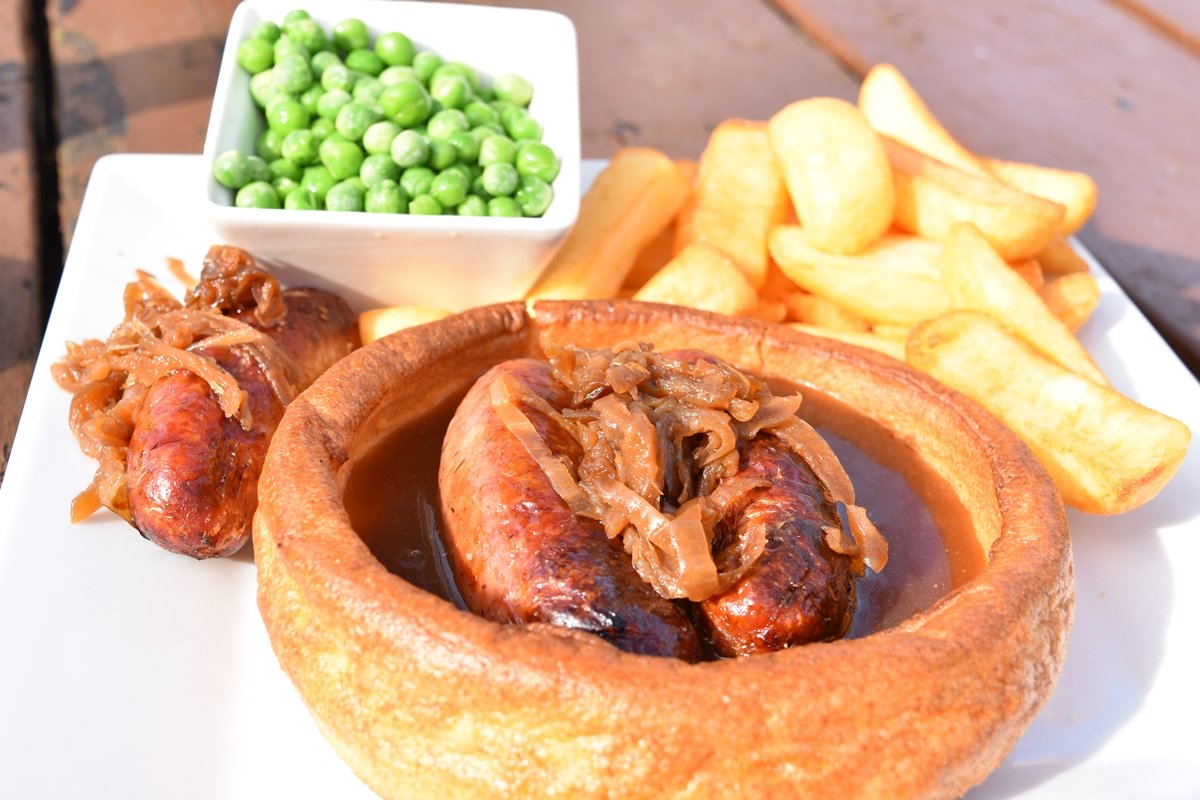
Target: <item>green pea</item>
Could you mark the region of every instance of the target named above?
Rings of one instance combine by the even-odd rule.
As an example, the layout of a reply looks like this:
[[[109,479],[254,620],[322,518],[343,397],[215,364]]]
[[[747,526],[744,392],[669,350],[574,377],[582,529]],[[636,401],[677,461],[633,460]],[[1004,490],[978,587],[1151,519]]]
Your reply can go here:
[[[470,134],[481,143],[489,137],[495,135],[501,136],[508,138],[506,133],[502,126],[497,123],[487,123],[477,126],[471,129]]]
[[[279,196],[272,185],[265,181],[254,181],[247,184],[238,190],[235,196],[235,206],[239,208],[252,208],[275,209],[281,208],[281,202]]]
[[[214,160],[212,173],[215,180],[223,186],[232,189],[240,189],[252,181],[252,168],[246,155],[236,150],[228,150],[218,155]]]
[[[328,40],[324,30],[320,24],[311,18],[302,18],[286,22],[283,27],[283,33],[285,37],[301,44],[311,53],[315,53],[324,50],[328,47]]]
[[[539,142],[526,142],[517,149],[515,163],[518,172],[523,176],[533,176],[539,178],[547,183],[552,183],[559,173],[560,166],[554,151],[546,145]]]
[[[488,215],[494,217],[521,217],[521,210],[517,203],[510,197],[494,197],[488,201]]]
[[[499,135],[492,135],[481,142],[478,158],[478,162],[481,166],[485,167],[498,163],[514,164],[517,156],[517,147],[507,136]]]
[[[251,181],[269,181],[271,177],[269,167],[266,161],[256,155],[247,155],[247,160],[250,170]]]
[[[368,188],[365,197],[365,211],[369,213],[405,213],[408,209],[408,201],[396,181],[386,179]]]
[[[356,82],[352,93],[355,100],[372,105],[377,105],[378,99],[385,86],[377,77],[365,76],[359,78]]]
[[[279,178],[287,178],[295,182],[301,180],[303,173],[302,165],[285,158],[277,158],[267,164],[270,176],[273,181]]]
[[[443,170],[458,161],[458,152],[454,145],[446,140],[430,136],[429,139],[430,151],[428,163],[431,168],[438,171]]]
[[[271,101],[266,110],[267,125],[285,135],[290,132],[308,126],[311,118],[306,108],[297,100],[287,96],[281,96]]]
[[[281,157],[281,146],[284,135],[267,127],[256,139],[255,150],[256,154],[261,158],[267,161],[272,161]]]
[[[462,176],[469,186],[474,177],[469,166],[461,162],[458,162],[447,167],[441,172],[446,173],[456,173]]]
[[[425,88],[419,82],[407,80],[385,87],[379,97],[378,102],[384,114],[403,128],[410,128],[425,122],[432,112],[432,100]]]
[[[365,190],[356,182],[346,180],[338,183],[329,189],[324,201],[325,209],[332,211],[339,211],[362,212],[365,207]]]
[[[371,155],[390,153],[393,142],[402,129],[395,123],[389,120],[383,120],[373,123],[364,133],[362,139],[364,150]]]
[[[281,154],[283,158],[300,167],[315,165],[319,160],[319,146],[321,142],[311,129],[297,129],[289,133],[284,137],[281,147]]]
[[[332,121],[336,119],[342,108],[351,102],[353,98],[349,92],[339,89],[329,89],[318,99],[316,111],[319,117]]]
[[[276,41],[273,45],[273,55],[275,63],[278,63],[289,56],[299,56],[307,61],[310,57],[310,53],[304,44],[285,35]]]
[[[251,74],[257,74],[272,67],[274,60],[274,49],[271,42],[261,38],[249,38],[239,44],[236,55],[237,63],[245,70]]]
[[[369,105],[356,101],[351,101],[340,109],[335,121],[336,130],[349,140],[360,141],[368,128],[379,120],[379,114]]]
[[[413,197],[408,206],[408,213],[415,215],[442,215],[443,209],[439,202],[428,194],[420,194]]]
[[[415,54],[412,62],[412,66],[422,83],[428,84],[434,73],[443,63],[442,58],[432,51],[426,50]]]
[[[478,195],[470,194],[456,207],[456,213],[460,216],[487,216],[488,212],[487,201]]]
[[[389,66],[407,66],[412,64],[415,56],[415,48],[410,38],[402,33],[393,31],[380,35],[375,42],[375,51],[385,64]]]
[[[332,36],[334,44],[343,51],[347,52],[367,47],[369,42],[369,32],[367,26],[360,18],[348,18],[339,22],[333,27]]]
[[[250,79],[249,87],[252,98],[256,105],[264,109],[274,99],[282,94],[281,90],[276,81],[273,69],[253,75]]]
[[[381,74],[386,65],[382,60],[373,50],[363,49],[356,49],[347,54],[345,61],[346,67],[376,77]]]
[[[465,78],[456,74],[447,74],[433,77],[430,86],[431,96],[446,108],[459,109],[463,108],[471,98],[469,85]]]
[[[542,135],[542,129],[541,124],[523,109],[514,108],[501,113],[502,123],[512,139],[517,140],[523,139],[540,140]]]
[[[457,131],[467,131],[470,126],[465,114],[460,109],[447,108],[436,112],[428,119],[427,128],[431,137],[446,139],[451,134]]]
[[[308,89],[301,93],[299,99],[301,103],[309,112],[311,117],[318,117],[318,103],[320,99],[326,92],[319,84],[313,84]]]
[[[414,199],[419,195],[427,194],[432,184],[435,174],[431,169],[421,166],[416,166],[405,169],[399,182],[406,195]]]
[[[313,76],[308,59],[297,54],[291,54],[277,62],[275,66],[275,77],[282,90],[290,94],[300,94],[313,85]]]
[[[310,62],[311,69],[315,77],[318,81],[322,78],[324,71],[329,67],[335,65],[344,65],[339,56],[335,53],[327,50],[323,50],[312,55]]]
[[[504,196],[511,195],[519,185],[520,177],[516,169],[513,165],[505,163],[495,163],[484,168],[482,175],[482,185],[487,192],[494,196]]]
[[[301,186],[288,193],[284,199],[284,208],[290,210],[317,210],[321,208],[322,202],[315,193]]]
[[[277,195],[286,203],[286,196],[299,187],[298,181],[286,176],[280,176],[275,178],[271,181],[271,185],[275,190]]]
[[[471,127],[474,128],[488,123],[499,124],[500,119],[499,114],[496,110],[486,103],[479,100],[471,100],[462,108],[465,114]]]
[[[285,27],[287,23],[302,19],[310,19],[311,17],[310,13],[304,9],[299,8],[288,11],[283,20]]]
[[[472,94],[479,90],[479,71],[465,61],[446,61],[444,66],[450,70],[456,70],[462,77],[467,79],[467,84],[472,92]]]
[[[443,208],[455,207],[466,198],[469,188],[469,180],[463,177],[461,173],[451,170],[446,170],[436,175],[430,186],[429,193]]]
[[[466,131],[455,131],[448,136],[446,140],[453,145],[457,152],[458,156],[463,162],[472,163],[477,162],[480,151],[480,143],[472,134]]]
[[[327,168],[334,179],[340,181],[358,174],[365,157],[361,148],[354,142],[336,139],[331,136],[323,141],[319,147],[319,155],[321,163]]]
[[[473,195],[479,196],[486,201],[491,199],[492,196],[483,185],[482,173],[473,177],[470,186],[470,193]]]
[[[268,20],[257,22],[251,29],[249,37],[263,40],[272,44],[280,38],[281,31],[278,25],[272,21]]]
[[[328,191],[337,181],[325,166],[314,166],[305,169],[301,182],[301,187],[313,193],[317,200],[317,207],[323,206],[324,200]]]
[[[430,155],[430,144],[427,138],[414,130],[404,130],[397,134],[391,143],[390,156],[398,165],[404,168],[421,166],[426,163]]]
[[[331,64],[325,68],[321,76],[321,86],[328,91],[339,89],[349,93],[353,88],[357,75],[347,66],[343,64]]]
[[[337,132],[333,121],[323,117],[312,120],[309,128],[315,137],[318,144],[333,134]]]
[[[419,83],[419,79],[416,75],[415,71],[409,66],[398,65],[388,67],[377,77],[386,87],[405,80],[411,80]]]
[[[398,181],[402,170],[387,154],[374,154],[366,156],[359,170],[359,176],[367,187],[372,187],[384,180]]]
[[[513,197],[521,209],[523,216],[530,217],[541,217],[549,207],[553,198],[553,192],[548,182],[538,177],[531,175],[526,175],[521,178],[520,184]]]
[[[500,99],[521,107],[527,107],[532,99],[533,87],[529,81],[520,75],[512,74],[505,74],[496,78],[493,85],[496,96]]]

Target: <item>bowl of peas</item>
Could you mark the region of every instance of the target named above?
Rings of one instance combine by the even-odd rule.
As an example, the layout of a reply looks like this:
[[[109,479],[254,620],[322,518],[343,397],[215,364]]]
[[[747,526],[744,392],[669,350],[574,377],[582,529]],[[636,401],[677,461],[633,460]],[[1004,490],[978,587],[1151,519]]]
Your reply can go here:
[[[360,309],[383,305],[416,304],[455,310],[523,297],[577,218],[580,192],[580,141],[578,59],[574,25],[562,14],[538,10],[387,0],[244,0],[234,12],[223,54],[203,154],[206,208],[213,231],[223,242],[245,248],[272,265],[285,284],[314,285],[336,291]]]

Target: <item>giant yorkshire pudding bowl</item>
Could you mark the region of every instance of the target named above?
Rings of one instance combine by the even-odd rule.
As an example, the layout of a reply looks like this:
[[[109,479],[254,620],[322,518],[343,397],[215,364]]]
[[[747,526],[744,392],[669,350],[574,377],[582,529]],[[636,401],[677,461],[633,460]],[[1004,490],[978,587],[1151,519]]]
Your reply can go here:
[[[769,325],[664,306],[616,302],[545,302],[484,307],[392,335],[343,359],[288,407],[263,470],[254,534],[261,610],[276,654],[328,740],[366,783],[384,797],[701,797],[724,796],[948,797],[962,794],[998,766],[1051,692],[1062,665],[1073,608],[1073,577],[1068,532],[1059,496],[1033,456],[1005,427],[963,397],[884,356]],[[540,356],[551,342],[606,348],[625,340],[652,342],[658,350],[699,347],[747,372],[797,385],[824,425],[858,438],[874,456],[919,474],[928,501],[980,554],[978,566],[923,610],[869,635],[753,656],[696,663],[624,652],[594,636],[561,636],[538,626],[502,625],[474,615],[388,571],[354,530],[343,498],[350,475],[365,455],[399,429],[422,424],[432,410],[455,400],[488,368],[511,357]]]

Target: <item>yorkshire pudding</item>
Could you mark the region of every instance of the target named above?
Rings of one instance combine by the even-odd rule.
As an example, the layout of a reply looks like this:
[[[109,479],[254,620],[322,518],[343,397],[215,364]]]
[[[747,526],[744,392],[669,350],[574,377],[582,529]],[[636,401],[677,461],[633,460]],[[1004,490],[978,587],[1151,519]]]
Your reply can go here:
[[[384,797],[697,797],[724,796],[951,797],[980,782],[1003,759],[1051,692],[1063,662],[1073,609],[1073,572],[1067,526],[1058,494],[1037,461],[1014,435],[971,402],[888,357],[769,325],[664,306],[616,302],[488,306],[392,335],[343,359],[289,406],[274,438],[262,477],[254,533],[260,608],[276,654],[329,741],[365,782]],[[845,404],[876,422],[889,446],[909,453],[943,479],[988,560],[981,570],[929,608],[894,627],[857,639],[809,645],[758,656],[693,664],[623,652],[593,637],[566,637],[478,618],[388,572],[357,536],[341,498],[352,463],[382,438],[465,389],[489,367],[505,359],[540,354],[548,341],[603,348],[623,340],[651,341],[659,348],[700,348],[759,376],[786,378],[811,393]]]

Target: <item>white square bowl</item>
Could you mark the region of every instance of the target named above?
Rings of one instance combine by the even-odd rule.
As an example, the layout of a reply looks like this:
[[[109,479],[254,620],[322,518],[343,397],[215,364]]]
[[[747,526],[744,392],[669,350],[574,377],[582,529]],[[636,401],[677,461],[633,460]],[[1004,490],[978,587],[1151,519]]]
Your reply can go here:
[[[453,4],[375,0],[245,0],[235,10],[225,45],[203,152],[206,207],[209,224],[223,243],[239,246],[271,264],[284,285],[311,285],[338,292],[359,310],[382,305],[416,304],[458,310],[487,303],[518,299],[528,290],[577,218],[580,192],[580,136],[578,61],[575,29],[569,18],[555,12]],[[447,61],[460,60],[477,68],[486,77],[516,72],[534,84],[534,95],[528,111],[545,127],[543,140],[562,160],[552,203],[542,218],[468,217],[236,208],[232,192],[212,179],[213,160],[231,148],[251,155],[265,122],[249,93],[249,76],[236,62],[236,49],[260,20],[281,24],[287,12],[302,7],[329,32],[337,22],[353,16],[365,22],[373,38],[393,29],[407,34],[420,50],[431,49]]]

